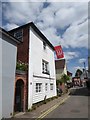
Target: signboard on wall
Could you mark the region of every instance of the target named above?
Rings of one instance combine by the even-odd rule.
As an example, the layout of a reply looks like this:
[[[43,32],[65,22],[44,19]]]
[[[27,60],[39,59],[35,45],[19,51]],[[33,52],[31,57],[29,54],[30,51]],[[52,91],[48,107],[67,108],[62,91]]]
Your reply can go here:
[[[61,45],[57,46],[54,47],[56,53],[57,59],[64,58],[64,55]]]

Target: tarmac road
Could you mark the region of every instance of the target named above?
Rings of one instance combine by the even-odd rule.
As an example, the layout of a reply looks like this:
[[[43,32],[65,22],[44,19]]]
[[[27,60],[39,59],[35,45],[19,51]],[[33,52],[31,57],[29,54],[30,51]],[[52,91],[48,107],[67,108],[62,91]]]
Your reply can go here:
[[[77,88],[79,87],[71,89],[71,93],[69,94],[70,98],[63,103],[63,104],[59,106],[54,110],[51,112],[46,116],[43,118],[88,118],[88,99],[89,101],[88,96],[88,92],[87,88]]]

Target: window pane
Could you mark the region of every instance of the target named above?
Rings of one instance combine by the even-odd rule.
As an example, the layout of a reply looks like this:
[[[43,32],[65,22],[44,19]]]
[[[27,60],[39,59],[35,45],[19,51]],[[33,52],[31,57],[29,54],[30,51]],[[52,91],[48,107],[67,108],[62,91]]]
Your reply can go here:
[[[43,60],[42,61],[42,72],[44,73],[48,73],[49,72],[48,67],[48,62]]]
[[[50,86],[50,90],[53,90],[53,84],[51,82]]]
[[[45,87],[45,91],[47,91],[47,86],[48,84],[46,82]]]
[[[36,83],[36,92],[41,92],[42,83]]]
[[[43,42],[43,47],[44,51],[46,48],[46,44],[47,43]]]
[[[15,37],[20,40],[22,41],[23,33],[23,31],[22,30],[18,30],[20,31],[16,31],[14,34],[14,38]]]

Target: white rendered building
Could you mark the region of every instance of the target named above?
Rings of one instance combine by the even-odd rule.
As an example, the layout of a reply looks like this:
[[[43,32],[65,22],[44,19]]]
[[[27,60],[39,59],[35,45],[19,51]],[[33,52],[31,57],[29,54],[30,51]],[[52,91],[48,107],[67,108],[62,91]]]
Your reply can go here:
[[[35,23],[31,23],[33,22],[29,23],[20,27],[14,29],[9,32],[11,33],[16,37],[22,42],[19,46],[18,44],[18,52],[17,61],[19,61],[19,60],[25,63],[28,63],[28,88],[25,88],[29,90],[28,91],[27,108],[25,109],[30,109],[34,103],[36,103],[44,100],[45,96],[46,98],[46,99],[57,95],[56,90],[56,81],[55,70],[54,53],[54,48],[53,46],[47,39],[34,24]]]
[[[16,46],[19,41],[15,38],[9,34],[9,33],[4,30],[0,28],[0,119],[4,118],[8,118],[12,117],[13,113],[14,97],[14,84],[15,78],[16,62],[17,50],[17,46]]]

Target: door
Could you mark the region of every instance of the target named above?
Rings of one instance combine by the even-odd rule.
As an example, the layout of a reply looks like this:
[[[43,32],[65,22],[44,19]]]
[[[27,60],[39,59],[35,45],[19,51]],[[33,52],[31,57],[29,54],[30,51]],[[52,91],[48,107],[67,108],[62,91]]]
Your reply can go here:
[[[18,80],[16,83],[15,97],[15,112],[19,112],[23,111],[24,101],[24,84],[23,80]]]

